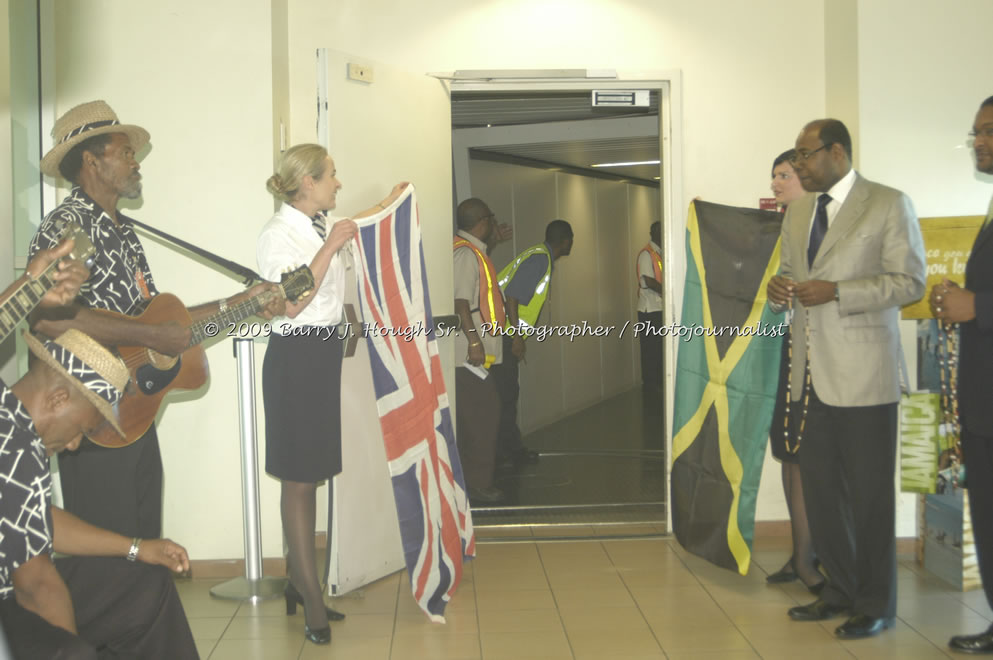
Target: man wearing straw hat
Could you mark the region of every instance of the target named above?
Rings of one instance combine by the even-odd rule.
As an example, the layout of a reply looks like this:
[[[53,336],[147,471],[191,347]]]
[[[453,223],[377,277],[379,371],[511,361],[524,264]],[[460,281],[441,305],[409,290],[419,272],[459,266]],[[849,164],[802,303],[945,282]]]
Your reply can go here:
[[[129,375],[123,362],[82,332],[71,329],[55,340],[43,343],[25,334],[34,362],[26,375],[9,388],[0,381],[0,619],[15,658],[65,658],[128,657],[175,659],[198,657],[190,628],[168,569],[186,571],[190,563],[185,549],[169,540],[129,538],[91,525],[51,504],[51,480],[47,456],[79,445],[83,433],[98,437],[104,434],[121,434],[116,409]],[[52,560],[53,551],[70,556]]]
[[[31,243],[31,252],[53,246],[62,222],[75,221],[87,232],[97,251],[93,272],[71,309],[35,315],[32,329],[51,338],[70,328],[77,328],[106,345],[141,345],[168,356],[178,355],[189,346],[191,331],[175,322],[144,324],[94,314],[89,308],[104,309],[132,316],[140,313],[147,301],[158,293],[144,251],[128,217],[116,210],[120,198],[135,199],[141,195],[141,177],[135,155],[149,142],[149,133],[140,126],[121,124],[111,107],[101,100],[74,107],[57,120],[52,132],[55,145],[41,160],[41,172],[52,177],[61,176],[74,185],[68,196],[43,222]],[[66,509],[93,524],[130,536],[157,537],[161,530],[162,464],[154,425],[140,439],[128,447],[107,450],[84,440],[79,450],[60,456],[60,477]],[[194,307],[189,310],[194,322],[276,286],[264,282],[231,298]],[[266,318],[283,313],[283,300],[279,296],[266,306]]]

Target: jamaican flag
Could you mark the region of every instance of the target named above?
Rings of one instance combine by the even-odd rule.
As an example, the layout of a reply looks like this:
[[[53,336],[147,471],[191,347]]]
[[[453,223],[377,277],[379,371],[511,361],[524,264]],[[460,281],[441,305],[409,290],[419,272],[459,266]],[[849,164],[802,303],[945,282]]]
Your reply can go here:
[[[772,313],[766,305],[766,283],[779,269],[779,240],[782,217],[779,213],[694,201],[690,206],[687,223],[687,264],[681,324],[684,335],[679,340],[673,424],[673,461],[671,477],[672,526],[679,542],[686,549],[720,566],[746,574],[750,562],[756,500],[776,395],[784,316]]]

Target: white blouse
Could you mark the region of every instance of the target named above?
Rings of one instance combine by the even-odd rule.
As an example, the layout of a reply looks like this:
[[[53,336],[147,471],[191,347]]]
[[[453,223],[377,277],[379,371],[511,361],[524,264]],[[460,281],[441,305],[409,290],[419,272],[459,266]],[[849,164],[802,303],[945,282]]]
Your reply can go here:
[[[257,243],[257,259],[261,275],[267,280],[277,282],[285,271],[294,269],[302,265],[309,265],[324,242],[313,227],[311,218],[289,204],[284,202],[276,213],[263,227]],[[326,274],[315,295],[308,304],[295,318],[281,317],[273,320],[272,325],[275,332],[286,334],[281,330],[287,325],[291,327],[314,326],[335,326],[342,321],[346,267],[340,253],[332,258]],[[334,223],[341,219],[328,216],[327,221],[327,230],[329,234]]]

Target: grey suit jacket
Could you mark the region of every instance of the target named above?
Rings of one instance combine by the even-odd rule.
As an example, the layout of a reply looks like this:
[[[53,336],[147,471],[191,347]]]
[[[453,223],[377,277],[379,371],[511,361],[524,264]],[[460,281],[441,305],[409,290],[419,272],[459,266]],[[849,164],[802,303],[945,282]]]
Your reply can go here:
[[[808,268],[807,248],[816,195],[811,193],[790,204],[782,226],[780,274],[795,281],[825,280],[839,283],[839,300],[807,308],[794,300],[792,394],[794,401],[801,396],[807,355],[806,328],[809,320],[809,355],[812,383],[819,398],[828,405],[849,407],[879,405],[900,400],[900,366],[903,359],[898,327],[899,307],[923,297],[926,279],[925,254],[919,224],[910,199],[900,191],[867,180],[859,176],[828,230],[812,266]],[[783,308],[769,304],[777,312]]]

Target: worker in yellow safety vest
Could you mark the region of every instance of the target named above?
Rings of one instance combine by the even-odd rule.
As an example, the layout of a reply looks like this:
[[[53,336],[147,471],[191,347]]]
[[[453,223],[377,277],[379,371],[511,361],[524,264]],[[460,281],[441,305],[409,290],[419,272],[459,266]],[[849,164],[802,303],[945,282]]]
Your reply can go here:
[[[510,466],[536,462],[539,457],[538,453],[527,448],[522,442],[517,420],[517,403],[519,395],[519,362],[524,360],[526,349],[525,339],[538,322],[539,315],[549,294],[553,264],[558,258],[570,254],[573,241],[573,232],[569,223],[558,218],[546,226],[545,241],[522,252],[499,273],[498,281],[504,295],[507,320],[507,332],[503,338],[503,363],[492,370],[501,401],[501,413],[497,444],[497,465]]]
[[[657,221],[650,226],[650,241],[639,252],[636,263],[636,276],[638,284],[638,303],[639,339],[641,350],[641,365],[643,388],[646,393],[658,395],[662,392],[663,360],[663,342],[658,330],[663,325],[662,283],[661,232],[661,223]]]
[[[476,504],[496,503],[505,498],[503,492],[492,483],[495,463],[497,429],[500,413],[500,400],[491,371],[503,361],[502,337],[506,321],[503,300],[497,279],[497,271],[487,255],[487,244],[492,238],[497,226],[494,214],[482,200],[471,198],[459,204],[456,211],[457,231],[453,246],[453,269],[454,309],[460,320],[460,332],[455,334],[456,382],[456,436],[460,459],[470,501]]]

